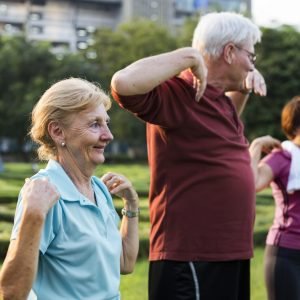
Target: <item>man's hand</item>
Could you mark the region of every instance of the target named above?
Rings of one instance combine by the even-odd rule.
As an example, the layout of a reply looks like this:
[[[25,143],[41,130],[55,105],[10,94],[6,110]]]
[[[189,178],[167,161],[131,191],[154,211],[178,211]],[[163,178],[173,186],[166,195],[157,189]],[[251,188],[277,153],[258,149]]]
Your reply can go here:
[[[260,72],[256,69],[254,69],[254,70],[248,73],[248,75],[244,81],[244,85],[242,90],[241,92],[247,94],[245,93],[249,93],[253,91],[256,94],[262,96],[266,96],[267,92],[267,89],[265,81],[263,77]]]
[[[203,58],[201,54],[199,53],[197,56],[197,64],[193,67],[191,68],[191,72],[192,72],[194,76],[193,79],[193,86],[196,90],[196,96],[195,98],[196,102],[199,102],[206,88],[207,82],[207,75],[208,71]]]

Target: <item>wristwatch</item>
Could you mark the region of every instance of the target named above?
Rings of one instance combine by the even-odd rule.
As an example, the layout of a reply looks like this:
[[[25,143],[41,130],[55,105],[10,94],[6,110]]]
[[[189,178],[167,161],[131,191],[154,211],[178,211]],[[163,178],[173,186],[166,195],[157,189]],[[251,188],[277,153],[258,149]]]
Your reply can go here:
[[[121,211],[122,215],[127,217],[130,218],[138,217],[140,213],[140,209],[138,207],[138,210],[134,211],[126,210],[128,209],[124,208]]]

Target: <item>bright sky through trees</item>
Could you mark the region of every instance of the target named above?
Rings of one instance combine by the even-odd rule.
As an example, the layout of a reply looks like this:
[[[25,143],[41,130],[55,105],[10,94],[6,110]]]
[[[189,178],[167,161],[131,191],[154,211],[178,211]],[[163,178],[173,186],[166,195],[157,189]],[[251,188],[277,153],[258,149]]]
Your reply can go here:
[[[259,25],[266,26],[279,25],[284,24],[295,25],[300,28],[300,0],[252,0],[252,13],[254,21]]]

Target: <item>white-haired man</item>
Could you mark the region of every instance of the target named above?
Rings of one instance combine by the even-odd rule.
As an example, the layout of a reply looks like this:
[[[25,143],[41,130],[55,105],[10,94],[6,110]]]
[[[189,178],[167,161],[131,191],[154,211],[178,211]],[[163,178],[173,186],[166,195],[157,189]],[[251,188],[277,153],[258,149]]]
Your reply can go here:
[[[130,111],[147,123],[147,135],[148,155],[151,174],[150,192],[149,196],[151,229],[150,241],[149,300],[224,300],[246,300],[250,298],[250,259],[253,254],[253,226],[255,210],[255,190],[248,149],[248,145],[239,116],[251,91],[263,96],[266,92],[264,79],[254,66],[255,60],[254,45],[260,41],[261,34],[259,28],[248,19],[240,15],[232,13],[213,13],[203,16],[195,30],[192,47],[183,48],[167,53],[142,59],[117,72],[112,78],[112,94],[122,107]]]

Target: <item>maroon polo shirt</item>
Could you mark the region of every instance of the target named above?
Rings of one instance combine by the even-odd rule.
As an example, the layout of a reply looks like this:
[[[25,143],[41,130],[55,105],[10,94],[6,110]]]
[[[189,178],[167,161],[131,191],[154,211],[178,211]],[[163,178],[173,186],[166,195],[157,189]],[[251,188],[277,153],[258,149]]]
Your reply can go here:
[[[195,91],[191,84],[192,76],[186,73],[185,79],[175,77],[163,83],[147,94],[131,96],[121,96],[112,90],[112,95],[121,106],[130,111],[147,123],[147,138],[148,156],[151,176],[149,193],[151,230],[150,237],[150,260],[166,260],[189,261],[201,260],[208,261],[220,261],[242,259],[249,259],[253,253],[253,231],[255,208],[255,190],[248,149],[248,143],[243,133],[243,126],[230,99],[221,91],[209,85],[199,103],[195,101]]]

